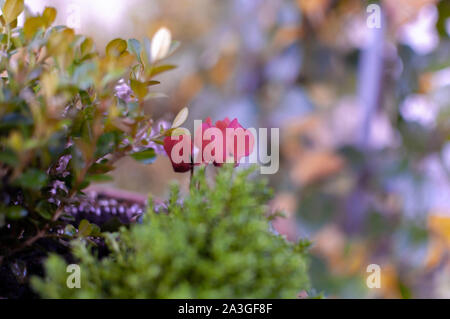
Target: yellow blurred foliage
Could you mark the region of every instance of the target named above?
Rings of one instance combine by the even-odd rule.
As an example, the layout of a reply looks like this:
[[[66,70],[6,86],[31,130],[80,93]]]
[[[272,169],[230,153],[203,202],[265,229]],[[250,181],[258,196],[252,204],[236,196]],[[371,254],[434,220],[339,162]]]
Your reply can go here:
[[[326,11],[329,7],[332,1],[328,0],[317,0],[313,1],[309,0],[297,0],[297,3],[299,7],[302,11],[308,18],[313,24],[318,24],[324,19]]]
[[[378,292],[382,298],[400,298],[402,297],[401,293],[399,289],[399,283],[397,270],[395,266],[389,263],[381,265],[381,284],[379,292]]]
[[[305,185],[313,183],[337,173],[344,167],[344,159],[331,151],[323,150],[318,151],[307,151],[301,154],[294,166],[291,172],[291,177],[294,182],[298,184]]]
[[[428,227],[431,237],[429,243],[428,250],[428,254],[426,260],[426,267],[428,270],[432,269],[436,267],[442,262],[443,258],[447,256],[450,251],[450,216],[441,215],[433,213],[428,216]]]

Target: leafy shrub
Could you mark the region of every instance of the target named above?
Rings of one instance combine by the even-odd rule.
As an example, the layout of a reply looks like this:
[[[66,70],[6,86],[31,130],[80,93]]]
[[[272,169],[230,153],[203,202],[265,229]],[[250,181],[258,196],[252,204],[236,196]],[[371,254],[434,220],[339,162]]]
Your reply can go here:
[[[71,218],[64,210],[76,201],[76,197],[93,181],[100,181],[110,178],[106,174],[113,169],[117,160],[128,155],[144,163],[150,163],[155,159],[156,138],[166,132],[151,132],[152,120],[143,110],[144,102],[158,95],[150,91],[148,87],[160,83],[152,78],[175,66],[162,64],[161,59],[171,53],[175,48],[167,29],[162,29],[151,42],[147,37],[141,42],[134,40],[113,39],[106,47],[104,54],[95,50],[92,39],[75,33],[73,29],[62,26],[51,27],[56,15],[56,10],[47,6],[41,15],[31,16],[26,12],[24,27],[17,27],[17,17],[24,9],[24,0],[6,0],[2,9],[0,41],[0,164],[0,263],[47,237],[65,238],[63,217]]]
[[[170,134],[186,120],[187,108],[181,111],[171,126],[158,126],[155,132],[152,118],[144,112],[144,105],[148,99],[160,96],[148,88],[159,83],[154,77],[175,67],[161,62],[177,48],[167,29],[162,29],[151,39],[135,40],[115,39],[108,43],[103,53],[96,50],[92,40],[64,26],[52,26],[57,10],[48,7],[40,14],[32,16],[26,11],[24,27],[17,27],[17,18],[24,9],[24,0],[5,0],[2,9],[0,43],[0,296],[23,296],[12,288],[16,279],[20,290],[28,285],[28,273],[41,274],[41,261],[49,251],[58,252],[46,262],[47,278],[32,280],[36,289],[43,297],[293,297],[307,285],[304,244],[293,245],[269,232],[264,203],[267,198],[263,184],[247,181],[248,172],[233,177],[232,168],[226,168],[218,175],[214,189],[207,185],[203,168],[193,179],[190,196],[181,204],[178,190],[174,188],[166,211],[150,206],[141,224],[121,228],[119,233],[102,233],[98,226],[87,221],[75,222],[72,209],[89,206],[82,191],[92,182],[105,180],[119,158],[128,156],[149,165],[161,149],[162,139]],[[78,259],[82,269],[82,289],[68,289],[66,285],[66,260]],[[73,246],[72,255],[68,249],[70,240]]]
[[[224,167],[219,171],[213,188],[207,182],[203,168],[194,175],[189,196],[180,204],[178,188],[174,186],[165,212],[155,208],[151,204],[141,223],[127,228],[123,227],[119,233],[106,235],[110,254],[100,260],[83,239],[74,241],[73,252],[81,268],[81,288],[68,289],[66,285],[67,276],[65,260],[53,254],[46,263],[46,279],[33,278],[32,285],[43,297],[50,298],[250,298],[295,298],[299,292],[307,287],[305,252],[305,242],[294,245],[287,242],[284,238],[269,231],[265,204],[269,195],[263,182],[249,180],[250,169],[234,174],[232,167]]]

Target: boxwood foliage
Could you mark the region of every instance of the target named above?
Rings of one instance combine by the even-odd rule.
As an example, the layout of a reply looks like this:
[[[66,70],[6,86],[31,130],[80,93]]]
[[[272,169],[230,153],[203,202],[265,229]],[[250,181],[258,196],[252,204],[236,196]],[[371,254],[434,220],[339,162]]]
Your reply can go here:
[[[81,272],[81,288],[68,288],[66,282],[69,275],[66,271],[67,263],[58,255],[52,255],[46,260],[46,278],[33,277],[32,284],[41,297],[49,298],[295,298],[299,292],[308,286],[306,270],[307,266],[305,249],[307,244],[302,241],[296,244],[289,243],[281,236],[270,231],[266,205],[269,195],[264,182],[248,178],[252,170],[233,171],[233,167],[223,167],[217,174],[214,185],[209,185],[205,177],[205,170],[201,169],[194,175],[189,195],[181,203],[178,188],[174,185],[166,210],[156,209],[150,200],[149,208],[141,223],[121,229],[119,233],[111,233],[106,236],[110,253],[106,258],[97,258],[94,250],[82,239],[73,242],[73,254],[77,257]]]
[[[157,155],[142,136],[149,136],[153,121],[144,111],[144,102],[159,95],[149,87],[159,83],[154,77],[175,67],[164,63],[159,55],[157,60],[151,56],[150,39],[136,40],[112,39],[104,50],[97,51],[91,38],[78,34],[72,29],[65,26],[52,26],[57,13],[54,8],[48,7],[40,14],[32,15],[25,9],[23,0],[0,1],[3,13],[0,18],[0,263],[12,263],[17,254],[39,243],[40,239],[48,237],[66,239],[64,216],[69,219],[64,210],[92,181],[102,181],[110,177],[106,174],[112,170],[117,160],[128,155],[144,163],[151,163]],[[23,27],[17,25],[17,18],[23,11],[25,15]],[[164,52],[168,57],[178,44],[174,42]]]

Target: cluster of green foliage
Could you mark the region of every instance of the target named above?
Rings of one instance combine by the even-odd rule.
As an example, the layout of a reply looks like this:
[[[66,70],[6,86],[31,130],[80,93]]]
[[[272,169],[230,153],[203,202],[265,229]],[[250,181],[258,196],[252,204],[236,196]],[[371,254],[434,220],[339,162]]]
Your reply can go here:
[[[116,161],[124,156],[130,155],[141,162],[150,163],[155,159],[155,151],[149,147],[136,150],[135,146],[143,135],[150,134],[152,123],[150,117],[143,112],[143,102],[158,95],[150,91],[148,87],[160,83],[152,78],[175,67],[161,63],[163,57],[152,59],[150,41],[147,37],[141,42],[135,39],[114,39],[106,46],[105,53],[96,51],[92,39],[75,33],[73,29],[63,26],[51,26],[56,16],[56,9],[48,7],[39,15],[31,15],[24,7],[24,0],[5,0],[2,7],[0,42],[0,229],[0,260],[22,250],[49,234],[49,229],[62,229],[61,218],[64,214],[64,205],[93,181],[109,179],[107,173],[113,169]],[[118,98],[114,91],[120,78],[130,84],[133,94],[128,100]],[[49,201],[49,191],[56,179],[59,183],[60,201]],[[65,155],[71,157],[65,172],[58,171],[58,161]],[[17,27],[17,17],[25,11],[24,27]],[[164,56],[168,56],[175,48],[176,43],[172,42]],[[57,232],[50,236],[59,236]]]
[[[282,236],[273,234],[269,229],[266,203],[269,195],[263,181],[249,179],[250,170],[235,172],[230,166],[221,168],[216,177],[214,186],[208,184],[203,168],[194,175],[189,196],[180,204],[178,188],[174,185],[166,212],[156,211],[151,204],[142,222],[127,228],[123,227],[119,233],[111,233],[106,236],[110,253],[107,257],[99,259],[84,239],[74,241],[73,251],[81,270],[81,288],[68,288],[66,284],[68,276],[64,259],[52,254],[46,262],[46,278],[33,278],[32,285],[42,296],[48,298],[274,298],[295,298],[297,294],[308,286],[305,251],[308,244],[302,241],[296,244],[289,243]]]
[[[160,33],[157,41],[146,38],[142,41],[115,39],[108,43],[104,53],[96,51],[92,40],[64,26],[52,26],[56,16],[56,9],[47,7],[41,15],[32,15],[25,9],[23,0],[0,1],[2,7],[0,44],[0,266],[8,265],[26,275],[26,263],[20,260],[21,253],[42,244],[42,238],[51,238],[62,244],[72,243],[72,252],[82,268],[82,289],[68,289],[66,263],[61,256],[51,255],[46,264],[47,278],[34,277],[33,286],[44,297],[210,297],[293,297],[307,286],[305,243],[294,245],[269,231],[265,203],[268,195],[265,186],[258,182],[248,182],[249,171],[234,175],[232,167],[225,168],[218,174],[214,188],[207,184],[204,169],[200,169],[192,181],[190,196],[181,203],[178,189],[174,188],[166,211],[158,213],[151,203],[142,223],[122,228],[119,233],[102,233],[97,225],[82,221],[76,229],[65,209],[93,181],[105,181],[117,160],[128,155],[148,165],[155,159],[155,152],[148,142],[160,143],[159,138],[173,133],[187,118],[187,109],[183,109],[175,119],[170,129],[151,134],[152,120],[144,111],[144,102],[159,95],[148,88],[159,83],[154,77],[175,67],[161,63],[176,47],[167,30]],[[107,243],[109,252],[106,257],[99,258],[92,236]],[[131,94],[124,99],[117,92],[118,82]],[[24,27],[17,27],[17,17],[25,11]]]

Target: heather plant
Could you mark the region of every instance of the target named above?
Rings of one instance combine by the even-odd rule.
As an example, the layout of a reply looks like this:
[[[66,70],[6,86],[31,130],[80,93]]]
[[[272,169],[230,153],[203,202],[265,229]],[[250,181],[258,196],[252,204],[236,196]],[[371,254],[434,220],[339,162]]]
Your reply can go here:
[[[270,195],[264,182],[249,176],[252,170],[233,171],[232,165],[220,168],[213,185],[209,184],[205,176],[205,168],[198,169],[194,175],[188,196],[181,202],[178,187],[174,186],[165,209],[155,208],[150,198],[149,207],[140,224],[134,224],[128,228],[122,227],[118,233],[105,234],[110,253],[101,259],[84,238],[73,241],[73,253],[81,271],[80,288],[70,288],[66,285],[68,273],[66,261],[58,255],[52,254],[46,262],[46,275],[44,279],[35,276],[32,281],[33,286],[44,298],[294,298],[308,286],[305,251],[308,243],[301,241],[295,244],[287,242],[285,238],[270,232],[266,204]]]

